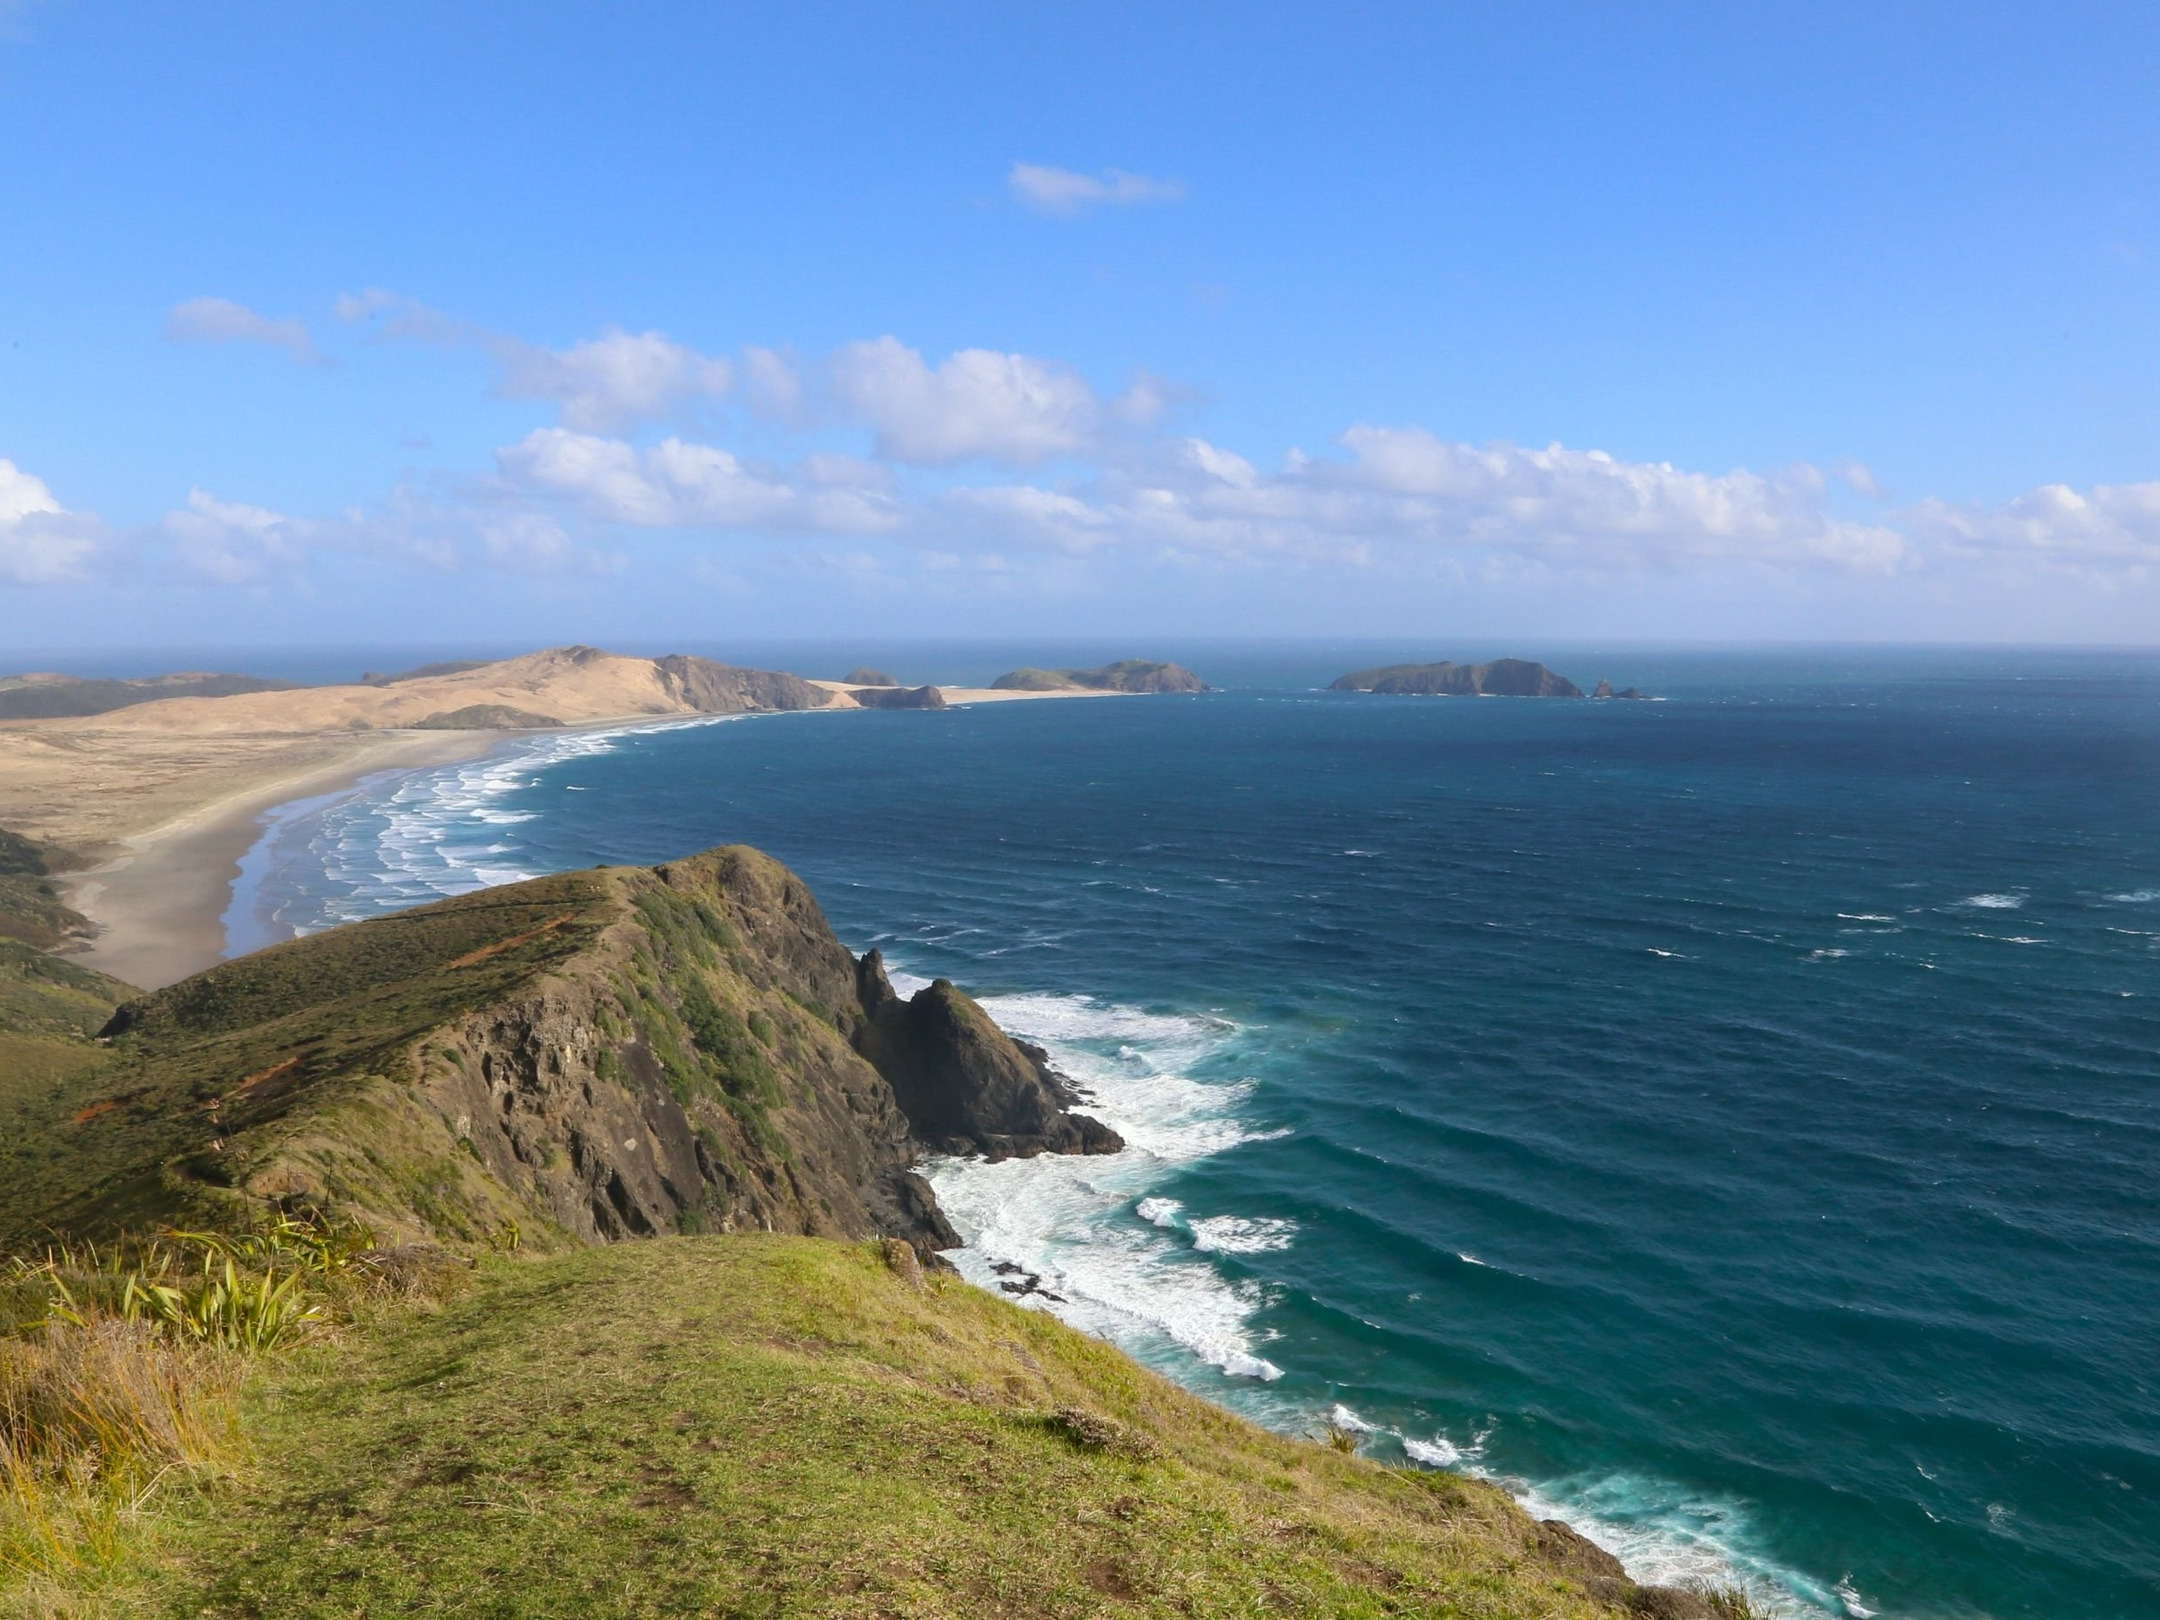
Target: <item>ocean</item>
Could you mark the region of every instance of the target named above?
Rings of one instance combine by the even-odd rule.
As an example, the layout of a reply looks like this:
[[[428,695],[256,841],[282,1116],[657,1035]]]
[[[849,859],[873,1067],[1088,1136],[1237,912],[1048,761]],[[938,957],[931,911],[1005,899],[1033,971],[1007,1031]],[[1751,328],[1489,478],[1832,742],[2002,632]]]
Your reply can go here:
[[[733,719],[515,741],[485,760],[381,781],[271,817],[227,917],[235,949],[534,873],[752,842],[800,871],[851,948],[882,947],[903,985],[944,974],[1054,1054],[1131,1146],[1115,1158],[936,1164],[932,1180],[969,1245],[957,1263],[987,1287],[1003,1262],[1041,1275],[1061,1314],[1199,1392],[1286,1432],[1349,1426],[1375,1459],[1483,1474],[1619,1552],[1637,1578],[1739,1581],[1776,1613],[2114,1620],[2160,1614],[2160,656],[2124,653],[1601,650],[1547,660],[1578,680],[1642,686],[1662,702],[1377,698],[1318,690],[1358,656],[1294,646],[1190,653],[1217,694]],[[981,649],[894,648],[903,679],[982,679]]]

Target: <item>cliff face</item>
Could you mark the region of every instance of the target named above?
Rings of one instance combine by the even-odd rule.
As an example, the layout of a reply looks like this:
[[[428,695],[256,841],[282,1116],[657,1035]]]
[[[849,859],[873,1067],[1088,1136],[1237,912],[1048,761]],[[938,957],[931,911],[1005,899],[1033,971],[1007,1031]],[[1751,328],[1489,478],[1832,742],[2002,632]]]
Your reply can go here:
[[[1517,659],[1498,659],[1484,664],[1460,665],[1445,661],[1433,664],[1392,666],[1347,674],[1331,683],[1330,690],[1368,692],[1393,695],[1484,695],[1581,698],[1584,692],[1571,681],[1537,662]]]
[[[91,1236],[164,1221],[226,1221],[269,1202],[361,1217],[389,1236],[481,1241],[515,1227],[528,1241],[556,1242],[746,1229],[838,1237],[896,1236],[927,1250],[957,1241],[913,1165],[926,1150],[1014,1153],[1114,1150],[1115,1133],[1067,1109],[1072,1094],[948,983],[901,1002],[874,956],[860,965],[835,938],[805,885],[769,857],[737,846],[651,869],[599,869],[496,889],[278,946],[125,1005],[106,1028],[113,1050],[97,1069],[23,1119],[22,1173],[0,1190],[0,1239],[45,1228]]]
[[[653,660],[664,688],[687,707],[706,714],[822,708],[832,703],[832,694],[792,674],[740,668],[689,655],[670,655]]]

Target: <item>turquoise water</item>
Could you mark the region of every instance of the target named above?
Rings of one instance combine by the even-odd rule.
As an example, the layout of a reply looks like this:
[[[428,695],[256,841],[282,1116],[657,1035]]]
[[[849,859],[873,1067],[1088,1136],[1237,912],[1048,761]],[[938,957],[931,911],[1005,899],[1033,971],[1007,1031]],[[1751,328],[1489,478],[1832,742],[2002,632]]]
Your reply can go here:
[[[782,716],[540,741],[287,815],[252,863],[232,920],[238,945],[553,868],[667,858],[727,840],[760,844],[808,878],[846,942],[975,990],[1010,1028],[1048,1042],[1134,1146],[1118,1158],[937,1167],[973,1276],[1006,1259],[1043,1274],[1071,1317],[1202,1392],[1285,1429],[1350,1423],[1375,1457],[1483,1472],[1619,1550],[1639,1576],[1739,1578],[1794,1614],[2160,1616],[2160,658],[2090,654],[1608,655],[1568,673],[1656,690],[1655,704],[1362,698],[1312,690],[1344,664],[1259,650],[1202,670],[1233,689],[1201,697],[1011,704],[939,713]],[[965,650],[920,656],[911,678],[972,672]]]

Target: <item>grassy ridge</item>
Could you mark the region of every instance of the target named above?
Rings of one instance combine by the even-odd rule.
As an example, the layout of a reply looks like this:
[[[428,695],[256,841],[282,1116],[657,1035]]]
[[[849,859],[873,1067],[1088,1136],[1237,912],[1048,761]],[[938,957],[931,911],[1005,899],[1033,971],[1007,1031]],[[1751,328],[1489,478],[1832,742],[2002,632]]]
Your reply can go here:
[[[611,890],[597,874],[572,874],[520,886],[511,896],[478,895],[296,941],[224,965],[128,1005],[109,1049],[74,1046],[48,1054],[51,1084],[7,1084],[8,1131],[0,1143],[0,1249],[21,1249],[49,1230],[99,1238],[170,1222],[222,1224],[261,1141],[408,1069],[412,1042],[458,1015],[492,1000],[574,952],[608,920]],[[70,993],[84,1006],[123,987],[100,990],[72,983],[39,993],[49,1009]]]
[[[1268,1434],[1177,1389],[1095,1340],[864,1244],[744,1235],[663,1240],[487,1266],[472,1290],[438,1313],[400,1315],[349,1347],[318,1352],[258,1391],[251,1423],[258,1454],[241,1487],[170,1511],[162,1527],[170,1562],[130,1597],[125,1612],[207,1615],[729,1615],[874,1616],[1401,1614],[1563,1618],[1607,1613],[1538,1552],[1538,1530],[1495,1489],[1451,1476],[1393,1471]]]

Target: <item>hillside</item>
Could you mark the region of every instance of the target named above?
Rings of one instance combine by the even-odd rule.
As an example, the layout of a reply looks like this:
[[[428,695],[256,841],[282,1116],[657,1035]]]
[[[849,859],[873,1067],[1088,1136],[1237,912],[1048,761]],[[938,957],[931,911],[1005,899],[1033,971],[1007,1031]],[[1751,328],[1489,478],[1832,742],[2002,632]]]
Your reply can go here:
[[[128,1003],[111,1019],[109,1048],[24,1104],[0,1148],[0,1242],[20,1244],[44,1229],[98,1238],[160,1222],[231,1226],[270,1205],[365,1220],[384,1236],[472,1244],[513,1228],[541,1246],[682,1231],[752,1229],[849,1237],[893,1235],[930,1249],[952,1241],[925,1184],[910,1171],[922,1139],[993,1154],[1114,1150],[1116,1136],[1065,1111],[1071,1094],[943,981],[902,1002],[874,954],[858,963],[833,937],[807,888],[767,856],[734,847],[654,869],[596,869],[490,890],[280,945]]]
[[[625,1245],[534,1261],[494,1261],[442,1310],[387,1319],[348,1347],[263,1379],[253,1404],[254,1461],[235,1488],[171,1504],[158,1526],[165,1553],[114,1606],[122,1612],[228,1616],[853,1616],[878,1617],[1418,1615],[1550,1620],[1713,1613],[1699,1601],[1630,1587],[1607,1557],[1561,1528],[1537,1525],[1497,1489],[1447,1474],[1398,1471],[1264,1432],[1198,1400],[1055,1321],[862,1246],[754,1235]]]
[[[150,677],[114,679],[35,673],[0,678],[0,721],[94,715],[138,704],[177,697],[213,697],[292,688],[297,683],[244,675],[189,672]]]

